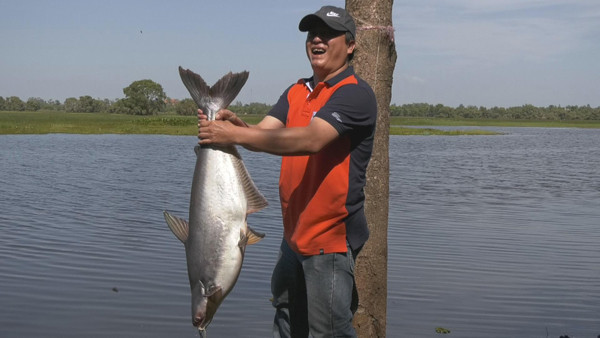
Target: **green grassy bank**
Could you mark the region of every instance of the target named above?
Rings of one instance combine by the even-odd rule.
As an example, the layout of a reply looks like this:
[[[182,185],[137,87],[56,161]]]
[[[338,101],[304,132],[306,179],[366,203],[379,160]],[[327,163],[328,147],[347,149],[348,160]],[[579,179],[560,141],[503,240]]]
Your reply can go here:
[[[91,113],[72,113],[48,111],[39,111],[37,112],[0,112],[0,134],[36,134],[59,133],[86,134],[157,134],[180,135],[197,135],[197,118],[193,116],[163,115],[147,116],[139,116],[119,114]],[[544,121],[511,121],[477,120],[429,119],[412,119],[394,117],[390,118],[390,135],[437,135],[490,134],[490,132],[478,130],[454,131],[443,131],[432,128],[408,128],[404,126],[515,126],[540,127],[577,127],[600,128],[600,121],[574,121],[566,122]],[[257,123],[263,117],[259,115],[243,115],[243,119],[250,124]]]
[[[600,128],[600,120],[570,120],[566,121],[550,120],[506,120],[484,119],[461,119],[439,118],[417,118],[395,117],[390,117],[390,126],[398,125],[409,126],[481,126],[512,127],[535,127],[558,128]]]
[[[36,134],[59,133],[86,134],[160,134],[183,135],[193,135],[197,128],[197,119],[193,117],[169,115],[146,116],[139,116],[120,114],[88,113],[40,112],[0,112],[0,134]]]

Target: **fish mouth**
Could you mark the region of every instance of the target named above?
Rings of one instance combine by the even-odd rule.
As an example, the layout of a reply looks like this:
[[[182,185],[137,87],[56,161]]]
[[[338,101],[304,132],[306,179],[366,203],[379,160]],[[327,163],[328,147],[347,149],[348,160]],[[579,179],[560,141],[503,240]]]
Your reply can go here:
[[[212,316],[211,315],[206,313],[206,312],[199,311],[193,316],[192,321],[193,326],[197,328],[201,332],[206,330],[207,326],[208,327],[212,320]]]
[[[193,319],[192,322],[193,326],[198,328],[199,331],[203,331],[205,330],[208,323],[205,323],[205,318],[203,314],[196,314]]]

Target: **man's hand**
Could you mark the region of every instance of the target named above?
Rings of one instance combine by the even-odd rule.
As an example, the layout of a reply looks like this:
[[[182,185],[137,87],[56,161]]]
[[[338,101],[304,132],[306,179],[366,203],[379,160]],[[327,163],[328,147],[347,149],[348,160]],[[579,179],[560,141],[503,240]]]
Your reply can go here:
[[[203,113],[201,109],[198,109],[198,121],[199,133],[198,131],[199,144],[219,144],[224,145],[233,144],[235,135],[233,130],[235,126],[248,127],[246,123],[237,117],[235,113],[225,109],[218,111],[215,117],[215,121],[207,121],[207,115]]]
[[[212,144],[229,145],[235,143],[235,133],[234,129],[237,128],[232,122],[226,121],[217,120],[213,121],[201,120],[199,123],[199,144],[203,145],[208,144]]]
[[[230,122],[237,126],[244,127],[248,127],[247,123],[246,123],[238,117],[235,113],[231,111],[226,109],[222,109],[216,113],[215,120],[229,121]],[[198,109],[198,119],[201,120],[207,120],[207,115],[203,113],[202,109]]]

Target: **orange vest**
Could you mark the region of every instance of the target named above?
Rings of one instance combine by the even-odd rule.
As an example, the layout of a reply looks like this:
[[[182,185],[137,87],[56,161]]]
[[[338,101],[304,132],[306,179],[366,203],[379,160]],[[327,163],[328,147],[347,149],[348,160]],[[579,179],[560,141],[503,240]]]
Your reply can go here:
[[[350,160],[350,139],[348,135],[341,135],[318,153],[307,156],[284,156],[282,159],[279,186],[280,197],[284,227],[284,237],[293,250],[303,255],[312,255],[347,251],[346,240],[346,228],[344,220],[348,215],[346,207],[346,198],[348,193]],[[311,93],[303,81],[291,87],[288,93],[289,109],[287,116],[286,127],[303,127],[309,125],[315,113],[323,107],[335,91],[342,86],[357,83],[355,76],[349,76],[332,86],[321,81]]]

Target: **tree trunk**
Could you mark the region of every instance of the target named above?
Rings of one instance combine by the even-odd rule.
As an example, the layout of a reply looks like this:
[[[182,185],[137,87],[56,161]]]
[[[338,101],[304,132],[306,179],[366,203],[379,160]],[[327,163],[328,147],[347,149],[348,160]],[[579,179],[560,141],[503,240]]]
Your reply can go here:
[[[346,8],[355,20],[357,27],[356,48],[353,65],[357,74],[371,85],[377,98],[378,106],[378,116],[372,158],[367,171],[367,183],[365,189],[366,198],[365,209],[371,236],[356,261],[356,280],[360,299],[358,309],[354,318],[354,326],[359,337],[386,337],[387,275],[387,238],[389,199],[389,121],[392,83],[396,57],[392,19],[392,10],[393,0],[346,0]]]

